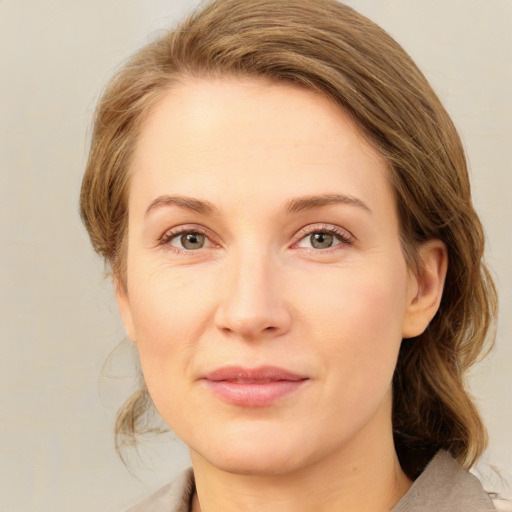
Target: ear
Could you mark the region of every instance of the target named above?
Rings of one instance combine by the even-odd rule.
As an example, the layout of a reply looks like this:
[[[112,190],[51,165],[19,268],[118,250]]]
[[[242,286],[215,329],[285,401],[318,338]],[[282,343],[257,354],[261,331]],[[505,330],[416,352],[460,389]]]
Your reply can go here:
[[[429,240],[421,245],[418,251],[419,267],[416,275],[411,271],[406,310],[402,328],[402,338],[412,338],[423,333],[438,310],[441,301],[448,264],[448,256],[446,246],[439,240]]]
[[[127,285],[117,280],[115,280],[115,294],[117,303],[124,326],[128,336],[131,341],[135,343],[135,333],[130,303],[126,286]]]

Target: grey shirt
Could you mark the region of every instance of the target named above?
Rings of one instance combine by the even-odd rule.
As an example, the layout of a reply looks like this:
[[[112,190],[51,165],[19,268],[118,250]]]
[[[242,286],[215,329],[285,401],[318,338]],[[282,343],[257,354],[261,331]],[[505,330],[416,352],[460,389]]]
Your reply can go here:
[[[492,501],[483,488],[479,480],[473,475],[460,467],[458,463],[445,451],[439,451],[420,475],[414,482],[411,488],[393,508],[391,512],[485,512],[495,510]]]
[[[410,489],[393,508],[390,512],[486,512],[495,510],[493,503],[476,477],[460,467],[456,461],[445,451],[439,451],[416,480]],[[164,487],[135,507],[130,508],[127,512],[189,512],[192,495],[194,491],[193,469],[189,468],[170,484]]]

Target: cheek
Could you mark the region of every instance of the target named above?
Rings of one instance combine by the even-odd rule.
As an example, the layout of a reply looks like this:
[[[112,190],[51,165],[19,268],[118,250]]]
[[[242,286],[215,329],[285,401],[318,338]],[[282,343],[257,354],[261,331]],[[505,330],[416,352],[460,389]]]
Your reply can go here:
[[[184,386],[187,381],[184,377],[194,354],[194,345],[189,341],[190,336],[183,328],[184,324],[193,325],[193,319],[187,318],[183,302],[174,300],[166,294],[160,294],[158,288],[150,294],[139,296],[137,311],[134,317],[134,321],[137,338],[137,345],[142,373],[153,403],[160,414],[168,424],[174,425],[178,418],[174,417],[177,410],[182,414],[187,411],[187,402],[181,402],[180,397],[186,396],[188,389]]]
[[[336,366],[340,368],[339,372],[331,371],[332,378],[339,376],[344,379],[346,385],[361,388],[376,380],[391,379],[401,341],[402,324],[405,307],[405,267],[398,266],[393,269],[385,269],[381,266],[376,266],[374,271],[366,265],[365,268],[340,269],[337,273],[332,271],[324,276],[317,274],[314,287],[308,286],[308,292],[300,295],[301,299],[299,319],[303,318],[310,337],[318,341],[317,350],[326,361],[327,367],[332,368]]]
[[[153,346],[155,351],[165,351],[177,341],[186,344],[193,335],[194,331],[201,328],[201,318],[205,316],[205,312],[211,300],[209,291],[214,287],[207,285],[208,275],[190,270],[157,268],[153,271],[149,270],[139,279],[133,279],[130,286],[129,295],[134,298],[132,305],[133,321],[138,338],[137,342],[146,340]]]
[[[400,336],[400,328],[405,310],[406,286],[406,277],[405,266],[397,265],[390,266],[377,265],[373,267],[367,266],[333,269],[309,275],[296,274],[292,280],[297,284],[289,298],[291,302],[300,300],[300,316],[310,319],[320,329],[337,329],[343,338],[349,332],[359,337],[364,333],[373,333],[372,338],[378,339],[392,331]]]
[[[167,387],[170,380],[175,381],[187,371],[197,349],[197,342],[211,317],[208,305],[211,301],[204,295],[208,288],[202,280],[188,278],[187,272],[175,273],[156,272],[138,281],[132,280],[130,296],[134,298],[132,305],[132,315],[135,333],[135,340],[137,344],[143,372],[149,389],[155,401],[160,387]]]
[[[215,306],[220,291],[219,275],[223,274],[216,268],[207,266],[199,268],[195,266],[172,267],[168,265],[140,259],[136,262],[138,269],[144,269],[140,274],[132,272],[129,282],[129,296],[133,299],[131,306],[135,335],[142,371],[151,396],[156,407],[167,422],[173,424],[180,419],[173,416],[176,410],[182,411],[189,406],[190,385],[194,377],[194,363],[202,352],[210,336],[214,320]]]

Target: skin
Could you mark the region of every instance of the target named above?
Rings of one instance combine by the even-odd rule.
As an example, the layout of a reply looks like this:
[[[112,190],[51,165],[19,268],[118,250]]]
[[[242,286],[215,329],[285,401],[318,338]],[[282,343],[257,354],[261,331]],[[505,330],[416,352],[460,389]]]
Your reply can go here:
[[[424,268],[417,276],[406,265],[399,237],[399,224],[385,160],[363,139],[353,122],[325,98],[313,92],[288,85],[241,79],[203,80],[194,79],[167,92],[146,119],[135,149],[130,195],[126,283],[117,284],[117,298],[128,335],[138,346],[142,368],[151,397],[163,418],[190,449],[197,489],[193,509],[209,512],[243,510],[275,511],[389,510],[411,485],[400,467],[393,447],[391,417],[391,381],[402,339],[420,334],[434,315],[440,302],[446,266],[446,252],[441,242],[431,241],[418,249]],[[279,366],[308,378],[298,390],[265,407],[243,407],[222,401],[199,379],[205,374],[227,364],[253,368],[263,365]],[[200,233],[200,243],[183,248],[182,230]],[[315,196],[317,200],[303,202],[305,196]],[[313,245],[319,236],[325,245]]]

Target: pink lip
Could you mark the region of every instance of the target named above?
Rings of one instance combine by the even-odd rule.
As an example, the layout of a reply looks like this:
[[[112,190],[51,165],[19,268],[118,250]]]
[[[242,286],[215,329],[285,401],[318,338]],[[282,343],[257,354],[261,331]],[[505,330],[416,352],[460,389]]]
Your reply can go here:
[[[308,378],[277,367],[268,366],[252,369],[231,366],[221,368],[207,374],[201,379],[212,392],[222,400],[235,405],[247,407],[261,407],[270,405],[280,399],[296,391],[306,382]]]

